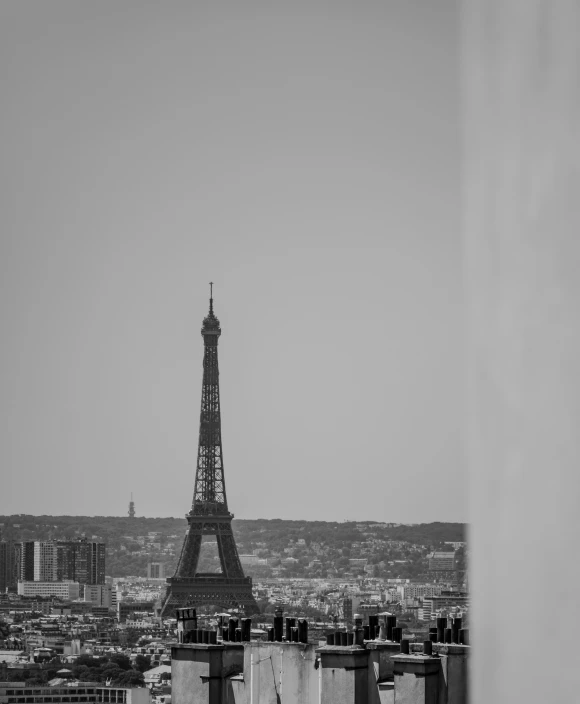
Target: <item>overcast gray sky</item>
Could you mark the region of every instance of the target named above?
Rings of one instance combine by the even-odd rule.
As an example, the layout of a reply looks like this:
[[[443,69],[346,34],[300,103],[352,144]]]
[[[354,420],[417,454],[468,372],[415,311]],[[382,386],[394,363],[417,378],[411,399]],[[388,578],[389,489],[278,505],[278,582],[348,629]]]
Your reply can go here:
[[[447,0],[395,0],[343,2],[29,2],[1,3],[0,300],[0,513],[125,515],[132,490],[138,515],[183,515],[190,507],[195,475],[203,347],[199,329],[208,306],[208,281],[215,281],[215,308],[222,325],[220,356],[224,458],[229,508],[240,518],[360,519],[411,522],[467,519],[463,423],[463,312],[460,239],[460,134],[458,37],[455,5]]]

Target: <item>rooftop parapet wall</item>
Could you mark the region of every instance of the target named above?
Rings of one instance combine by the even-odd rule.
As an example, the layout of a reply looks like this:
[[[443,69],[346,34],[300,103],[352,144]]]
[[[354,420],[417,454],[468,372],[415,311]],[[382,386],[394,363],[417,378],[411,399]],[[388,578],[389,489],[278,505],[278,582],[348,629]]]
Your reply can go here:
[[[172,704],[223,704],[225,686],[229,677],[243,672],[244,662],[244,649],[242,644],[231,643],[226,646],[200,643],[188,643],[176,645],[172,647],[171,669],[172,673]]]
[[[471,646],[450,644],[444,645],[433,645],[433,654],[439,657],[441,664],[439,680],[439,702],[447,704],[467,704],[469,697],[468,685],[469,681],[468,659]]]
[[[355,645],[353,646],[325,646],[316,650],[320,657],[320,704],[368,704],[369,700],[368,692],[369,688],[368,676],[369,656],[369,651],[363,647]]]
[[[235,704],[278,704],[278,702],[291,702],[297,704],[319,704],[319,673],[315,645],[292,642],[252,642],[244,644],[244,691],[245,697],[243,701],[236,700]]]
[[[172,647],[173,704],[279,704],[285,702],[296,704],[388,704],[467,704],[468,658],[470,647],[464,644],[437,642],[437,637],[468,641],[468,631],[460,628],[461,620],[447,628],[440,622],[439,634],[432,633],[429,640],[420,645],[401,638],[402,632],[391,615],[369,625],[375,638],[363,640],[363,630],[358,618],[352,631],[327,634],[327,644],[321,647],[296,641],[300,630],[290,621],[283,630],[281,621],[268,634],[269,639],[277,637],[281,640],[250,640],[250,619],[244,619],[243,628],[238,628],[238,619],[234,617],[214,631],[202,631],[192,627],[197,625],[191,612],[184,615],[190,629],[182,631],[184,642]],[[235,633],[235,641],[227,640]]]
[[[368,652],[368,700],[369,704],[383,704],[384,697],[381,696],[380,685],[393,681],[394,664],[392,657],[400,653],[400,643],[376,640],[364,642],[365,648]]]
[[[396,704],[439,704],[439,682],[441,667],[440,658],[427,655],[407,655],[401,654],[393,657],[395,667],[394,672],[394,700]]]

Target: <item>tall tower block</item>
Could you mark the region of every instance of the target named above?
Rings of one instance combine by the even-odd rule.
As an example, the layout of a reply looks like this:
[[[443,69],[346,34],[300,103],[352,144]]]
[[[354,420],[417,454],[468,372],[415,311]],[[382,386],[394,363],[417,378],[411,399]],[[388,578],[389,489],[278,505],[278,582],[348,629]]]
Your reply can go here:
[[[129,518],[135,518],[135,506],[132,493],[131,494],[131,498],[130,500],[128,514]]]
[[[187,514],[188,528],[174,577],[167,579],[167,591],[161,615],[170,615],[173,609],[182,606],[216,605],[222,608],[239,608],[249,614],[259,612],[252,590],[252,579],[244,576],[233,534],[232,525],[233,516],[228,509],[224,476],[221,430],[221,417],[219,388],[218,341],[221,334],[220,322],[214,314],[212,290],[208,315],[204,318],[201,332],[204,342],[203,376],[197,465],[194,494],[191,511]],[[222,573],[197,573],[202,541],[204,535],[215,535]]]

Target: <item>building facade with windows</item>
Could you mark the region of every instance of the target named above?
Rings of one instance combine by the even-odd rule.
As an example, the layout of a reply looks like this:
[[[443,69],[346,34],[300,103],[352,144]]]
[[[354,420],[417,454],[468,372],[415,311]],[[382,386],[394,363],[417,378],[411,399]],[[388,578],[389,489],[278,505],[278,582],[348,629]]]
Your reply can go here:
[[[112,586],[108,584],[92,584],[84,586],[84,602],[90,602],[96,606],[105,607],[111,609],[116,608],[116,601],[117,595],[116,590],[113,590]]]
[[[50,687],[46,686],[30,687],[20,682],[0,682],[0,704],[34,704],[38,702],[43,702],[47,704],[76,703],[111,704],[150,704],[151,698],[149,688],[125,688],[98,686],[93,683],[82,683],[72,686],[60,686]]]
[[[153,562],[147,564],[147,579],[165,579],[165,568],[164,563],[157,562]]]
[[[441,595],[423,599],[422,620],[427,621],[433,620],[440,609],[449,610],[455,607],[460,608],[468,608],[469,604],[469,596],[463,592],[442,592]]]
[[[7,541],[0,541],[0,594],[4,594],[7,591],[16,589],[18,576],[16,570],[16,555],[13,542]]]
[[[34,581],[41,582],[57,581],[57,544],[53,541],[34,541],[33,551],[34,567]]]
[[[455,551],[450,552],[433,552],[428,555],[429,566],[429,570],[440,571],[451,571],[455,570]]]
[[[47,597],[54,596],[64,600],[74,600],[79,598],[79,594],[80,586],[78,582],[65,581],[61,582],[53,581],[44,582],[38,581],[18,581],[17,590],[18,595],[28,597]]]
[[[27,541],[18,544],[16,548],[18,574],[19,580],[26,581],[34,581],[34,562],[35,560],[34,541]]]
[[[13,550],[14,554],[13,562],[14,566],[14,571],[19,581],[28,582],[71,581],[83,584],[105,584],[105,563],[106,547],[105,543],[81,539],[72,541],[27,541],[14,544]]]
[[[62,580],[70,580],[77,581],[82,584],[105,584],[105,561],[106,547],[105,543],[83,539],[71,541],[57,541],[57,579]]]
[[[442,591],[442,587],[437,585],[417,584],[411,584],[407,585],[401,585],[397,587],[397,591],[401,599],[405,600],[408,599],[415,599],[436,596],[440,595]]]
[[[119,622],[122,623],[128,620],[132,620],[131,617],[135,614],[149,614],[154,612],[155,608],[155,601],[130,602],[126,601],[127,602],[118,602],[117,607],[117,617]]]

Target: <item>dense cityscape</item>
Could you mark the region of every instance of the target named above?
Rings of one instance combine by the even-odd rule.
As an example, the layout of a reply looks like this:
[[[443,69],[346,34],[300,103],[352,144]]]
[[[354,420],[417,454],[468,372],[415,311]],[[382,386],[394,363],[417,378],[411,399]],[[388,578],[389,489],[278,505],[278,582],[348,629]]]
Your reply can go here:
[[[408,524],[365,521],[340,523],[273,520],[235,521],[228,507],[224,477],[217,349],[221,328],[213,308],[213,287],[210,283],[209,311],[203,321],[204,356],[198,455],[192,507],[184,519],[139,519],[132,494],[126,517],[2,516],[0,522],[0,704],[27,704],[35,702],[101,702],[109,704],[186,704],[254,701],[254,678],[265,677],[259,701],[281,700],[283,680],[295,690],[290,701],[347,702],[390,701],[417,701],[414,680],[419,666],[421,677],[437,673],[422,699],[431,701],[435,689],[445,684],[449,704],[465,700],[467,655],[469,649],[466,526],[452,523]],[[260,664],[269,662],[274,680],[266,672]],[[280,671],[277,683],[273,662]]]
[[[456,672],[460,697],[465,693],[469,610],[465,525],[452,523],[408,524],[366,521],[341,523],[276,520],[235,521],[229,511],[224,480],[217,348],[222,329],[213,309],[213,288],[210,284],[209,312],[203,321],[204,357],[198,457],[192,508],[184,519],[139,519],[132,494],[126,517],[2,516],[0,524],[0,704],[25,704],[29,702],[102,702],[120,704],[187,704],[247,701],[246,676],[249,680],[249,701],[253,703],[255,670],[252,644],[268,653],[257,662],[279,662],[279,682],[264,683],[263,701],[279,700],[284,677],[295,683],[294,701],[335,701],[353,686],[354,669],[369,673],[354,702],[395,701],[395,663],[408,668],[408,678],[399,679],[399,699],[417,665]],[[322,674],[319,682],[310,677],[310,664]],[[213,678],[220,683],[209,690],[203,685]]]
[[[174,572],[186,524],[183,519],[148,519],[135,517],[134,502],[127,518],[54,517],[0,516],[0,681],[54,686],[81,676],[83,681],[119,686],[147,686],[156,702],[165,702],[171,691],[171,645],[177,641],[177,620],[160,616],[167,577]],[[406,638],[421,642],[441,616],[460,616],[466,626],[470,603],[467,595],[465,525],[457,524],[334,523],[259,520],[234,522],[234,531],[244,571],[253,577],[252,590],[260,611],[255,617],[254,637],[265,634],[279,608],[288,616],[310,619],[312,639],[323,641],[326,631],[352,627],[355,614],[364,618],[387,611],[398,616]],[[199,560],[204,572],[220,572],[216,541],[206,540]],[[215,611],[199,608],[199,617],[209,627],[217,626]],[[102,524],[113,528],[114,537],[90,533]]]

